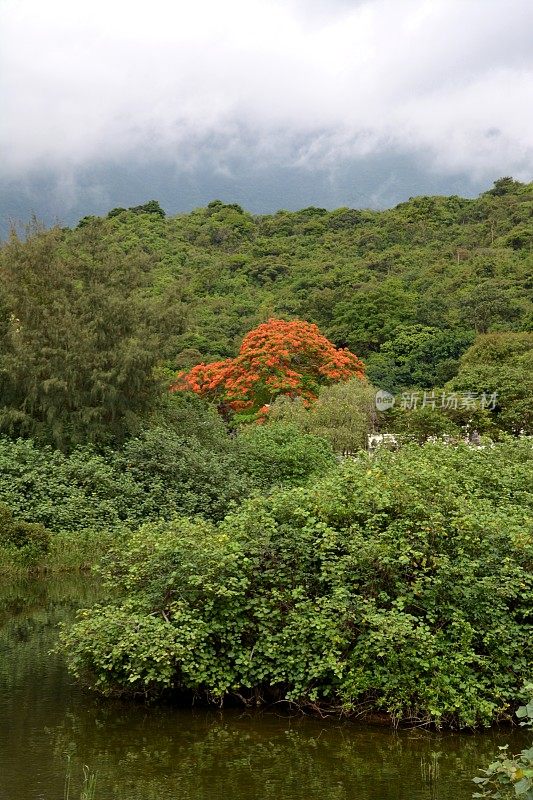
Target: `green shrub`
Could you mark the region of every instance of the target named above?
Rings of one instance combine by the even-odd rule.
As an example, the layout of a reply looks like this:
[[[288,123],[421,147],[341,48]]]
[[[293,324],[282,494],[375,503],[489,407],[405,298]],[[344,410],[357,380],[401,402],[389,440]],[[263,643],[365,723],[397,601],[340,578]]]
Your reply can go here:
[[[124,480],[132,481],[137,491],[135,507],[130,514],[131,521],[134,513],[138,524],[146,520],[171,517],[176,514],[197,515],[218,519],[224,516],[230,505],[250,493],[249,483],[233,451],[202,446],[200,440],[190,435],[186,437],[167,427],[157,427],[146,431],[138,437],[129,440],[115,457],[114,466],[124,476]]]
[[[164,690],[185,689],[218,698],[233,694],[259,702],[275,699],[351,713],[369,708],[388,713],[392,718],[464,726],[485,725],[504,714],[527,674],[533,655],[532,447],[529,441],[510,440],[483,450],[440,445],[408,446],[395,453],[381,451],[371,460],[365,456],[349,461],[314,485],[275,492],[269,497],[250,500],[219,524],[183,521],[146,526],[111,553],[103,571],[118,595],[115,603],[86,611],[62,639],[72,671],[103,693],[159,694]]]
[[[307,409],[300,398],[292,399],[286,396],[280,396],[273,404],[269,413],[269,421],[290,423],[296,426],[303,432],[320,437],[327,441],[336,453],[350,453],[366,448],[367,436],[373,429],[376,423],[375,388],[369,383],[354,377],[352,380],[321,387],[318,399]]]
[[[256,490],[265,491],[274,486],[294,486],[302,484],[310,478],[320,476],[336,463],[331,447],[325,439],[308,433],[303,433],[295,424],[281,423],[273,423],[266,425],[254,425],[243,428],[239,433],[237,440],[237,455],[240,468],[248,475],[252,485]]]
[[[0,548],[8,551],[14,551],[15,559],[19,564],[32,567],[38,564],[48,552],[51,540],[50,533],[41,524],[30,523],[14,518],[10,509],[4,505],[0,505]]]
[[[295,485],[305,481],[310,475],[322,472],[335,461],[328,445],[322,440],[283,426],[269,429],[254,425],[237,438],[230,436],[222,421],[206,403],[194,397],[182,397],[178,401],[170,400],[152,426],[126,442],[120,450],[98,452],[92,447],[77,448],[68,455],[49,446],[39,446],[30,439],[11,440],[0,436],[0,498],[15,514],[55,532],[119,534],[152,520],[169,519],[178,514],[221,519],[235,503],[250,495],[277,485]]]
[[[0,500],[10,507],[15,515],[43,525],[53,532],[63,531],[114,530],[125,529],[128,520],[135,511],[138,501],[139,490],[130,478],[116,470],[113,464],[113,454],[100,455],[91,448],[78,448],[68,456],[48,446],[38,447],[32,440],[0,438]]]
[[[496,758],[486,769],[482,771],[483,775],[473,779],[479,790],[472,795],[473,798],[492,798],[502,800],[519,797],[523,800],[533,800],[533,742],[528,748],[524,748],[520,753],[514,756],[508,754],[508,744],[499,748],[499,753]],[[521,721],[519,725],[533,727],[533,684],[529,683],[524,688],[526,703],[518,708],[516,715]]]

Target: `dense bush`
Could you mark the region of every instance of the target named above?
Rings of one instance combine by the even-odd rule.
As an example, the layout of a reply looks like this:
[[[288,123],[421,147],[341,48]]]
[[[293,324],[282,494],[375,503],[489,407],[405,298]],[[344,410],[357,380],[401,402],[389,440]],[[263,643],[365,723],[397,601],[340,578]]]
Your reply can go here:
[[[497,757],[486,769],[482,770],[483,775],[472,779],[477,785],[478,791],[473,794],[472,798],[493,798],[493,800],[510,800],[517,797],[527,800],[533,800],[533,742],[528,748],[524,748],[518,755],[508,753],[508,745],[500,747]],[[533,727],[533,684],[529,683],[524,688],[525,705],[518,707],[516,714],[522,726]]]
[[[0,547],[9,553],[11,551],[13,559],[20,565],[31,567],[38,563],[48,552],[51,540],[50,533],[42,525],[35,523],[30,523],[14,518],[10,509],[4,505],[0,505]]]
[[[250,493],[250,485],[231,449],[213,449],[204,447],[194,435],[184,436],[166,427],[151,428],[138,437],[129,440],[114,459],[113,464],[118,473],[134,484],[136,505],[134,511],[138,521],[169,517],[175,514],[194,515],[198,514],[210,518],[219,519],[227,512],[229,504]]]
[[[285,423],[274,423],[267,425],[257,425],[243,428],[237,438],[237,455],[240,468],[249,478],[252,486],[259,491],[267,491],[274,486],[297,486],[311,478],[321,476],[336,463],[332,449],[325,439],[301,431],[296,425]]]
[[[231,693],[249,701],[284,700],[351,713],[374,709],[404,719],[469,726],[487,724],[504,713],[526,677],[533,655],[532,442],[509,440],[487,449],[451,448],[443,445],[407,446],[396,453],[380,452],[372,461],[365,456],[347,462],[315,485],[277,492],[266,498],[253,498],[219,524],[181,520],[142,528],[111,553],[103,571],[118,596],[115,603],[85,611],[62,639],[71,670],[98,691],[158,695],[164,690],[185,689],[220,698]]]
[[[299,485],[335,462],[327,442],[286,426],[280,426],[267,430],[258,425],[238,437],[231,436],[215,412],[204,408],[203,401],[193,398],[181,398],[166,415],[166,424],[155,425],[127,441],[120,450],[99,453],[89,447],[78,448],[68,455],[47,446],[39,447],[32,440],[0,438],[0,502],[6,503],[16,515],[28,521],[42,524],[52,531],[119,533],[151,520],[169,519],[177,514],[221,519],[233,504],[248,496],[278,486]]]
[[[103,455],[95,453],[91,448],[79,448],[68,456],[50,447],[38,447],[33,441],[20,439],[15,441],[5,438],[0,438],[0,501],[6,503],[16,515],[29,521],[43,524],[52,531],[78,531],[123,529],[127,520],[131,517],[135,519],[137,488],[131,478],[118,472],[114,467],[112,454]]]
[[[531,400],[533,396],[533,333],[496,333],[480,336],[462,357],[459,372],[449,385],[454,390],[465,391],[484,392],[488,395],[494,394],[496,398],[495,423],[502,429],[516,434],[521,430],[528,434],[533,434],[533,413]]]
[[[367,447],[367,435],[373,430],[377,420],[375,401],[376,389],[369,382],[356,379],[327,386],[321,388],[317,400],[308,409],[299,398],[292,399],[286,396],[279,397],[272,405],[268,417],[268,421],[282,421],[293,424],[300,430],[326,439],[336,453],[351,453]]]

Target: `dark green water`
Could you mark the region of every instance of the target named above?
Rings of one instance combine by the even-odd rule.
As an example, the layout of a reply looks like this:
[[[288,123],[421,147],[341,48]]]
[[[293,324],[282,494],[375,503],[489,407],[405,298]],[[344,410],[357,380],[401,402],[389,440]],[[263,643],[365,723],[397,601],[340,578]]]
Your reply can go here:
[[[234,711],[181,710],[170,708],[150,708],[100,700],[81,691],[68,677],[60,656],[48,654],[56,639],[57,623],[70,617],[77,606],[91,604],[99,589],[84,578],[17,581],[0,587],[0,800],[62,800],[67,752],[72,754],[73,785],[70,800],[80,798],[80,778],[84,763],[98,772],[96,800],[305,800],[466,800],[473,793],[470,778],[491,756],[500,744],[512,739],[513,748],[520,749],[524,737],[506,730],[474,735],[462,734],[439,735],[421,731],[392,732],[388,729],[300,717],[290,718],[269,713],[251,714]]]

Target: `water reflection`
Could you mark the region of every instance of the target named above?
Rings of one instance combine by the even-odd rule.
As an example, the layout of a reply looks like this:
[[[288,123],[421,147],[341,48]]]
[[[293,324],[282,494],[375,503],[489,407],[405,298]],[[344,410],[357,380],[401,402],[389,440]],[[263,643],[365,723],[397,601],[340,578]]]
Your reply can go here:
[[[510,739],[508,730],[475,735],[436,735],[421,731],[393,732],[378,728],[266,713],[253,715],[233,710],[220,713],[198,709],[147,708],[119,702],[101,701],[81,691],[69,678],[60,657],[48,655],[55,639],[58,622],[72,615],[76,606],[89,604],[98,595],[98,587],[85,578],[24,581],[3,587],[0,596],[0,800],[57,800],[62,797],[66,752],[72,753],[73,774],[81,776],[83,763],[98,771],[97,800],[196,800],[219,798],[235,800],[309,800],[461,800],[472,797],[470,778],[502,742]],[[513,735],[518,749],[523,738],[518,732]]]

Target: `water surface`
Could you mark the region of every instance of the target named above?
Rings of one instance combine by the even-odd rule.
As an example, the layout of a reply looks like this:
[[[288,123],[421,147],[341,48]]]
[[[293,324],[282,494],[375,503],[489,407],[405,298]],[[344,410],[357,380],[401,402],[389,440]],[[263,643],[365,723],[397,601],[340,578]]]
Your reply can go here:
[[[67,674],[61,656],[48,654],[56,639],[58,623],[71,617],[78,606],[89,605],[100,593],[94,582],[85,576],[5,582],[0,588],[0,800],[63,800],[67,753],[71,755],[73,778],[70,800],[79,800],[83,764],[98,772],[96,800],[312,800],[467,800],[472,794],[471,776],[494,755],[498,745],[511,740],[513,749],[521,749],[525,735],[505,729],[479,734],[436,734],[420,730],[395,732],[383,728],[304,717],[288,717],[282,714],[154,707],[102,700],[81,690]]]

